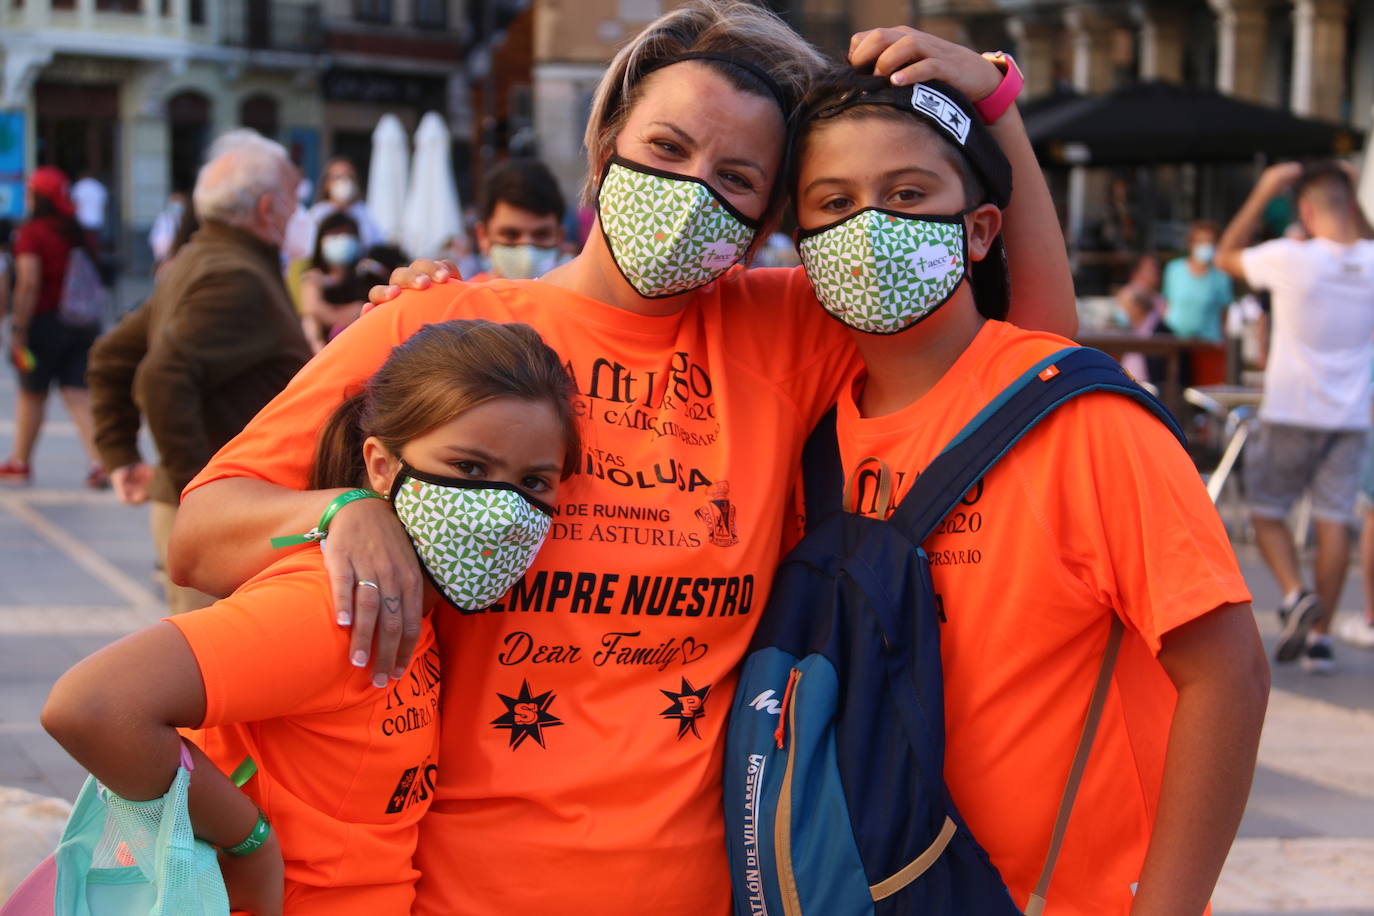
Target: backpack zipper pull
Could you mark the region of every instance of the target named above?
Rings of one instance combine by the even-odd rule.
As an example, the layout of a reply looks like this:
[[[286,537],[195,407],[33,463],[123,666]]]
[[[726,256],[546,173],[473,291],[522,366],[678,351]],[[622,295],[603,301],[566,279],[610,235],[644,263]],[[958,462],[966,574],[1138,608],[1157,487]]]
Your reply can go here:
[[[795,685],[801,674],[800,669],[794,668],[790,671],[779,711],[779,722],[774,734],[777,749],[783,749],[785,745],[785,730],[794,689]]]

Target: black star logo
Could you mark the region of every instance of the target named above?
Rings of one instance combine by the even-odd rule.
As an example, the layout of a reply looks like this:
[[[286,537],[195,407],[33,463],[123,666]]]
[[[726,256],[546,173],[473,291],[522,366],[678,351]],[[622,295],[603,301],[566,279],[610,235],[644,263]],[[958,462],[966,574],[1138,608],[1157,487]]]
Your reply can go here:
[[[679,740],[689,731],[696,737],[701,738],[696,721],[705,715],[705,701],[710,689],[710,684],[698,689],[682,676],[680,692],[675,693],[667,690],[659,690],[673,702],[671,706],[660,714],[663,718],[678,719]]]
[[[498,693],[499,697],[507,707],[507,712],[492,721],[493,726],[510,730],[510,746],[512,750],[519,747],[526,738],[532,737],[541,747],[545,747],[542,729],[564,724],[562,720],[547,711],[554,698],[551,690],[532,697],[527,680],[523,680],[518,696],[514,698]]]

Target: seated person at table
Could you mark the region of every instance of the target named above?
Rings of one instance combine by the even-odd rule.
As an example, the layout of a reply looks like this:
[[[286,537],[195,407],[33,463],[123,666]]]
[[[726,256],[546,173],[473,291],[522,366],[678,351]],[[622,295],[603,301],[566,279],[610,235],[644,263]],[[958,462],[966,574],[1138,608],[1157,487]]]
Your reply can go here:
[[[1117,301],[1130,333],[1138,337],[1173,336],[1173,332],[1155,306],[1155,300],[1148,291],[1127,286],[1118,293]],[[1136,352],[1123,353],[1119,362],[1136,381],[1158,386],[1167,378],[1167,358],[1162,355],[1148,355]]]

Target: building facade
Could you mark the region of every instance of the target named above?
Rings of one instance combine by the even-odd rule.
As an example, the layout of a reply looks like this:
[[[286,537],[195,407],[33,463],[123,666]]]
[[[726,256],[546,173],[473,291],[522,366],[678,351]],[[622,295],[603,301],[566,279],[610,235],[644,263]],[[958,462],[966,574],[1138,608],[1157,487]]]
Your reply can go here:
[[[583,136],[595,89],[610,60],[625,41],[677,3],[672,0],[534,0],[533,106],[539,156],[545,160],[558,178],[569,200],[576,200],[587,170]]]
[[[1374,109],[1374,5],[1366,0],[1123,0],[1087,3],[1062,0],[920,0],[916,21],[935,33],[980,46],[1005,45],[1016,52],[1026,75],[1028,98],[1047,94],[1060,84],[1084,92],[1102,92],[1136,80],[1154,79],[1212,88],[1237,97],[1291,110],[1294,114],[1368,129]],[[913,4],[887,3],[894,8]]]
[[[110,188],[113,234],[126,240],[144,231],[172,190],[189,188],[209,139],[242,123],[284,142],[312,180],[329,155],[346,155],[366,171],[372,130],[382,112],[393,112],[412,130],[424,111],[439,110],[451,127],[460,191],[472,203],[477,176],[505,152],[536,153],[549,162],[571,198],[580,187],[587,167],[582,138],[594,90],[609,60],[628,38],[680,0],[0,0],[0,218],[21,215],[23,176],[37,164],[57,164],[74,176],[89,170]],[[854,30],[907,22],[976,47],[1007,49],[1016,55],[1027,77],[1026,99],[1064,88],[1095,93],[1151,77],[1206,87],[1368,131],[1374,118],[1374,0],[770,0],[764,2],[832,56],[843,54]]]
[[[0,155],[0,211],[12,219],[22,214],[22,175],[36,165],[57,165],[74,177],[87,172],[103,182],[111,194],[108,215],[111,239],[118,245],[131,227],[147,228],[173,190],[189,190],[208,142],[223,131],[245,124],[288,142],[294,133],[320,123],[321,107],[314,83],[318,69],[316,8],[308,4],[134,0],[0,0],[0,114],[13,145],[8,156]]]
[[[1063,0],[765,0],[768,5],[824,51],[838,58],[846,52],[851,34],[864,29],[908,23],[971,46],[1014,53],[1028,79],[1023,101],[1066,89],[1096,94],[1136,81],[1158,79],[1207,88],[1367,131],[1374,119],[1374,3],[1369,0],[1109,0],[1100,3]],[[674,0],[535,0],[534,101],[539,148],[569,192],[579,187],[586,167],[581,140],[595,84],[616,50],[643,25],[677,4]],[[1093,188],[1079,187],[1079,199]]]
[[[346,155],[366,170],[372,130],[381,112],[394,112],[411,131],[425,111],[435,110],[447,117],[455,135],[455,158],[460,160],[475,135],[471,73],[466,65],[479,31],[472,22],[477,4],[455,0],[0,0],[0,219],[21,217],[23,176],[36,165],[57,164],[73,177],[90,172],[109,189],[110,243],[135,267],[147,256],[140,240],[172,191],[189,191],[210,140],[229,129],[246,125],[285,144],[312,182],[329,155]]]
[[[1369,0],[1119,0],[1089,3],[1060,0],[920,0],[916,20],[925,29],[974,47],[1005,48],[1014,53],[1027,79],[1024,99],[1044,98],[1058,92],[1100,94],[1135,83],[1154,80],[1207,89],[1369,134],[1374,120],[1374,3]],[[1181,247],[1188,221],[1202,217],[1224,222],[1239,206],[1252,185],[1259,161],[1247,164],[1177,164],[1148,167],[1051,169],[1048,174],[1070,243],[1077,249],[1122,249],[1115,273],[1123,272],[1133,250]],[[1136,224],[1125,233],[1112,214],[1130,213]]]

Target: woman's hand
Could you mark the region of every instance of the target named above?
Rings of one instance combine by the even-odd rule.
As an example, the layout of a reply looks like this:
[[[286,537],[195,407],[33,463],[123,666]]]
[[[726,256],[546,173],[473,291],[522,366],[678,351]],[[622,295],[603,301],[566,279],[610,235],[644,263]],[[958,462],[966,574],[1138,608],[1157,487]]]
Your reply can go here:
[[[387,686],[388,678],[399,679],[404,673],[420,633],[423,613],[422,576],[414,549],[388,501],[362,498],[342,508],[330,523],[328,537],[322,545],[339,625],[353,624],[348,658],[357,667],[367,666],[375,632],[377,648],[372,656],[373,684],[379,688]],[[376,585],[359,585],[365,581]]]
[[[229,899],[231,910],[248,912],[256,916],[280,916],[283,911],[284,883],[284,859],[275,828],[262,846],[245,856],[237,857],[219,854],[219,862]]]
[[[405,289],[415,289],[420,290],[429,288],[432,284],[461,279],[461,274],[458,268],[450,261],[422,259],[417,259],[407,267],[396,268],[391,274],[388,285],[372,286],[368,294],[369,303],[362,308],[364,314],[372,308],[394,299]]]
[[[856,67],[871,67],[876,75],[888,76],[894,85],[909,85],[930,80],[938,80],[955,88],[976,102],[986,98],[996,90],[1004,76],[1000,68],[976,51],[907,26],[890,27],[858,32],[851,37],[848,61]]]

